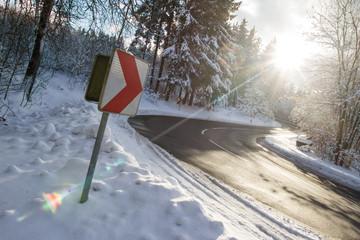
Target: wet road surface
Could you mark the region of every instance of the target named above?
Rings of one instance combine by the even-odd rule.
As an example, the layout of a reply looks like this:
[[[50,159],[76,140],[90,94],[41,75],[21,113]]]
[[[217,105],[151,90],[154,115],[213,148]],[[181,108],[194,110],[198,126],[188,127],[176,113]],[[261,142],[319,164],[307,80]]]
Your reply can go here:
[[[169,152],[180,160],[196,166],[207,173],[242,192],[250,195],[259,201],[309,226],[313,229],[320,232],[327,237],[338,239],[360,239],[360,193],[330,181],[323,177],[313,173],[308,169],[304,168],[282,158],[266,149],[256,142],[260,139],[268,135],[284,133],[285,129],[258,127],[226,123],[173,117],[157,116],[137,116],[127,120],[138,132]]]

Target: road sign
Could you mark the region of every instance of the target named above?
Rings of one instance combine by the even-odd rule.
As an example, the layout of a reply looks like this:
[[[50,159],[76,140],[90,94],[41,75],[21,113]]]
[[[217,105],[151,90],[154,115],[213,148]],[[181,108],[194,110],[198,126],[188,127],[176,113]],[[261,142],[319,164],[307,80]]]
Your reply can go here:
[[[88,200],[88,196],[99,153],[109,114],[110,113],[115,113],[133,116],[136,115],[140,101],[142,92],[147,76],[149,65],[148,63],[129,54],[120,50],[114,50],[110,58],[108,56],[100,55],[96,56],[85,97],[86,100],[95,102],[98,100],[98,109],[103,112],[98,131],[90,162],[82,193],[80,200],[80,203],[84,203]],[[102,86],[100,97],[99,96],[99,89]],[[103,76],[106,68],[106,72],[105,77]],[[103,85],[100,84],[104,81]]]
[[[110,63],[110,67],[107,72],[101,94],[98,106],[99,110],[105,112],[114,113],[132,116],[136,115],[140,101],[142,91],[146,81],[149,64],[141,59],[137,58],[130,54],[120,50],[114,50],[111,56]]]
[[[101,54],[97,54],[95,58],[90,76],[87,86],[86,92],[85,94],[85,98],[87,101],[94,102],[98,103],[99,101],[102,88],[106,74],[107,70],[109,64],[110,56],[103,55]]]

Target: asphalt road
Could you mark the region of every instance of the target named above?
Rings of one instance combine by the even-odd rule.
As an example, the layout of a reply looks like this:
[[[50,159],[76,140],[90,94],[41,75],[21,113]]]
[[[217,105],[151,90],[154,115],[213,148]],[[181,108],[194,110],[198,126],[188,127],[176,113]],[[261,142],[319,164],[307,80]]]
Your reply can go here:
[[[128,120],[131,125],[141,134],[174,155],[178,159],[194,165],[207,173],[242,192],[247,193],[259,201],[309,226],[313,229],[320,232],[326,237],[338,239],[360,239],[360,192],[344,187],[313,173],[309,170],[284,159],[266,149],[257,143],[258,139],[265,136],[286,131],[286,129],[257,127],[209,121],[160,116],[137,116]]]

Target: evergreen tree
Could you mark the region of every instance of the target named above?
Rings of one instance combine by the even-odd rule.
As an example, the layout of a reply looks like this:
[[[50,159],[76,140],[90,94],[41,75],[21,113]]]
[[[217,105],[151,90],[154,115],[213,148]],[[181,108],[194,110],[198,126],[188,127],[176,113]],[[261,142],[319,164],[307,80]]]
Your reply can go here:
[[[177,16],[174,38],[172,45],[165,50],[165,54],[169,60],[168,73],[167,77],[170,86],[168,90],[166,99],[168,100],[171,89],[177,84],[190,87],[192,89],[189,104],[192,105],[193,100],[196,89],[201,87],[205,88],[214,82],[218,83],[222,81],[224,74],[219,64],[219,56],[220,50],[229,40],[227,29],[227,22],[230,17],[230,11],[234,10],[239,5],[230,0],[221,2],[215,1],[198,1],[190,0],[185,3]]]
[[[231,101],[233,106],[237,105],[237,98],[243,98],[245,93],[248,86],[248,80],[255,76],[260,72],[259,63],[260,46],[261,42],[260,38],[256,36],[256,32],[254,27],[249,31],[247,27],[247,22],[244,18],[239,25],[235,25],[232,30],[233,32],[235,44],[236,46],[234,50],[235,54],[235,61],[233,65],[233,72],[234,76],[232,80],[232,85],[233,93]]]
[[[138,23],[137,29],[135,33],[135,38],[131,44],[129,50],[136,55],[144,59],[147,52],[149,52],[150,48],[149,46],[152,41],[155,45],[155,48],[153,52],[151,73],[150,76],[150,86],[152,86],[153,81],[155,72],[156,60],[158,56],[158,52],[160,48],[161,42],[164,38],[165,34],[165,31],[169,33],[171,24],[172,24],[175,9],[178,4],[179,0],[156,0],[154,1],[144,1],[137,9],[134,13],[134,15]]]
[[[179,0],[169,0],[166,9],[164,25],[165,32],[164,34],[164,38],[162,46],[161,46],[163,50],[169,48],[167,47],[171,46],[174,40],[175,32],[176,27],[172,27],[175,25],[175,17],[176,13],[180,12],[181,7],[180,2]],[[161,55],[160,65],[159,68],[158,75],[155,87],[155,93],[157,93],[159,88],[160,82],[164,80],[164,78],[162,78],[163,70],[164,70],[165,60],[167,56],[166,51],[163,51]],[[188,94],[188,91],[185,93]]]
[[[134,54],[139,57],[144,59],[146,53],[148,49],[148,46],[153,35],[153,31],[152,31],[155,19],[155,12],[154,14],[155,6],[156,1],[146,0],[134,11],[133,16],[137,19],[138,25],[137,29],[135,33],[135,38],[131,44],[129,50]]]

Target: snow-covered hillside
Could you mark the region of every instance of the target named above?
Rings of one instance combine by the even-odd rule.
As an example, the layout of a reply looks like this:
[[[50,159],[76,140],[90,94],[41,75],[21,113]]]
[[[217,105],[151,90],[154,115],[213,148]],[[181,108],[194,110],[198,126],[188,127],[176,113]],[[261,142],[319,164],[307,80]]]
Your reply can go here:
[[[198,170],[176,160],[169,154],[135,132],[127,122],[127,117],[111,115],[99,157],[88,201],[81,205],[79,201],[101,115],[95,104],[84,102],[82,90],[69,90],[66,86],[67,79],[57,74],[43,94],[43,105],[16,111],[16,117],[9,117],[7,124],[0,123],[0,227],[1,239],[123,239],[165,239],[286,239],[323,239],[319,234],[272,209],[229,187]],[[220,120],[221,114],[232,121],[253,122],[259,124],[256,119],[238,119],[235,111],[216,110],[218,114],[203,111],[200,115],[205,118]],[[176,104],[160,102],[156,106],[162,111],[182,112],[193,117],[195,111],[187,107],[178,111]],[[140,113],[157,114],[150,106],[154,105],[145,94]],[[11,100],[16,101],[16,93]]]

